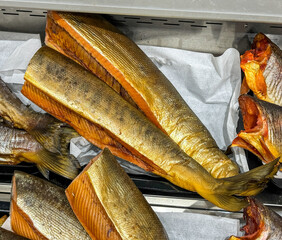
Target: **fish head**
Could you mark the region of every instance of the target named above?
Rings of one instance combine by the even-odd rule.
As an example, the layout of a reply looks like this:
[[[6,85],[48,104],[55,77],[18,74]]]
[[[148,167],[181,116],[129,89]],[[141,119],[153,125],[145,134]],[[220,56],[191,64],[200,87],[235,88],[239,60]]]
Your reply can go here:
[[[236,146],[244,148],[248,150],[254,154],[258,157],[264,162],[269,162],[275,159],[280,155],[276,147],[272,143],[269,138],[268,126],[268,122],[267,117],[259,103],[256,99],[248,95],[241,95],[239,99],[240,108],[242,113],[243,119],[244,128],[232,142],[232,146]]]

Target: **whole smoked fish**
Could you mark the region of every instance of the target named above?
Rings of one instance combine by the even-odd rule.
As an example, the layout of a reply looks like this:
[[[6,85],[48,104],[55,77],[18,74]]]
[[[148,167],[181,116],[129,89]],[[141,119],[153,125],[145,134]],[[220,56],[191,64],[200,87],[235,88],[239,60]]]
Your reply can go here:
[[[237,175],[239,171],[238,166],[223,153],[219,148],[209,132],[189,107],[171,83],[142,51],[138,46],[102,17],[97,15],[89,15],[73,13],[66,13],[49,11],[47,17],[46,33],[45,44],[49,46],[71,58],[92,72],[120,93],[128,101],[128,94],[147,117],[157,126],[174,140],[180,147],[186,153],[197,161],[209,172],[216,178],[222,178]],[[118,83],[122,86],[117,87]]]
[[[78,166],[73,157],[68,154],[68,146],[71,138],[79,136],[76,131],[48,114],[44,114],[36,112],[29,107],[24,105],[0,78],[0,110],[1,122],[4,119],[6,125],[19,129],[12,130],[11,128],[3,127],[0,128],[1,133],[0,154],[0,163],[15,164],[19,163],[21,161],[27,161],[35,163],[43,175],[47,177],[49,170],[68,178],[72,179],[76,177],[78,173]],[[25,131],[18,130],[23,128]]]
[[[64,189],[37,177],[21,172],[15,171],[12,182],[12,193],[10,210],[11,224],[12,230],[16,233],[27,238],[35,240],[49,239],[68,240],[72,239],[81,240],[87,240],[91,239],[77,219],[72,210],[65,195]]]
[[[168,239],[165,231],[160,221],[157,216],[134,183],[118,163],[110,151],[106,148],[88,164],[81,174],[72,182],[66,190],[67,197],[74,212],[81,223],[92,239],[106,240],[117,239],[121,239],[128,240],[132,239],[145,240],[163,240]]]
[[[257,99],[248,95],[240,95],[239,100],[240,108],[242,113],[244,126],[245,130],[241,131],[238,135],[233,141],[232,146],[242,147],[250,151],[258,157],[265,163],[272,161],[282,155],[282,107],[274,104]]]
[[[248,88],[252,90],[257,97],[262,100],[276,104],[282,106],[282,50],[263,34],[259,32],[255,37],[253,42],[252,49],[245,52],[241,57],[241,67],[245,74],[245,79],[243,83],[243,89],[247,89],[243,93],[246,93]]]
[[[238,198],[232,195],[248,196],[256,194],[264,188],[266,183],[277,171],[277,160],[243,174],[228,178],[220,179],[213,178],[200,164],[183,152],[175,142],[152,123],[139,111],[131,105],[107,85],[92,74],[61,54],[47,47],[43,47],[32,57],[25,74],[25,81],[22,92],[26,97],[57,118],[70,124],[83,136],[88,140],[101,148],[108,147],[117,157],[128,156],[127,160],[131,161],[144,169],[155,173],[167,179],[173,183],[185,189],[198,192],[202,196],[216,205],[228,210],[238,210],[245,206],[247,202],[245,198]]]
[[[72,179],[76,177],[78,173],[73,157],[69,155],[66,149],[63,155],[56,153],[49,152],[28,133],[26,131],[18,129],[13,129],[3,125],[0,125],[0,164],[5,164],[14,165],[19,163],[23,161],[33,163],[35,163],[43,175],[48,178],[48,170],[52,171],[65,177]]]
[[[58,121],[50,115],[36,112],[31,108],[23,104],[17,97],[0,78],[0,116],[10,123],[15,128],[23,129],[33,136],[34,138],[48,150],[56,153],[60,152],[60,142],[61,126],[65,124]]]
[[[282,240],[282,217],[272,210],[261,203],[257,200],[253,198],[249,200],[250,204],[244,209],[244,218],[246,221],[246,225],[241,229],[246,232],[244,236],[240,237],[231,236],[228,240],[262,240],[266,239],[273,240]]]

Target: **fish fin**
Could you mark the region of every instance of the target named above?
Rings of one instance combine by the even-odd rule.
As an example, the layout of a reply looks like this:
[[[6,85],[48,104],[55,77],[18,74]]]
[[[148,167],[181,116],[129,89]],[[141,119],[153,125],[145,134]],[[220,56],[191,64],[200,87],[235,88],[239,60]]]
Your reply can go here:
[[[231,195],[246,196],[250,196],[255,195],[262,191],[266,186],[267,182],[277,173],[279,165],[279,158],[278,158],[273,161],[264,165],[260,166],[249,171],[232,177],[221,179],[219,180],[222,180],[225,187],[225,191],[226,191]]]
[[[231,211],[239,211],[243,208],[247,206],[248,203],[247,198],[232,196],[227,195],[223,194],[214,194],[208,196],[209,200],[210,201],[217,206],[221,206],[224,209],[228,209],[223,206],[228,206],[228,208]],[[199,192],[204,198],[206,196],[204,195],[203,195]],[[232,209],[230,209],[230,206],[232,206]]]
[[[49,180],[49,170],[43,167],[42,165],[38,164],[37,163],[37,167],[38,169],[45,178]]]
[[[44,176],[48,176],[46,171],[49,170],[60,175],[70,179],[74,179],[78,174],[78,164],[74,161],[73,157],[71,157],[68,155],[63,155],[50,152],[45,149],[43,149],[35,153],[25,153],[24,152],[23,157],[27,158],[28,160],[37,164],[39,169]]]
[[[0,219],[0,228],[2,226],[8,217],[6,216],[8,215],[3,215]]]
[[[47,126],[45,121],[42,121],[45,123],[40,124],[40,123],[34,128],[28,131],[31,135],[49,151],[55,153],[60,153],[60,136],[62,131],[61,127],[63,123],[56,121],[58,120],[52,119]]]
[[[247,93],[251,90],[250,89],[247,83],[246,78],[247,77],[244,77],[241,85],[240,91],[240,95],[242,95]]]
[[[200,195],[214,204],[226,210],[231,211],[238,211],[247,205],[247,200],[246,196],[250,196],[255,195],[262,191],[265,187],[270,178],[272,178],[276,173],[278,169],[278,159],[274,160],[274,161],[251,170],[245,173],[240,174],[232,177],[226,178],[216,179],[217,185],[213,187],[211,192],[198,190],[197,191]]]

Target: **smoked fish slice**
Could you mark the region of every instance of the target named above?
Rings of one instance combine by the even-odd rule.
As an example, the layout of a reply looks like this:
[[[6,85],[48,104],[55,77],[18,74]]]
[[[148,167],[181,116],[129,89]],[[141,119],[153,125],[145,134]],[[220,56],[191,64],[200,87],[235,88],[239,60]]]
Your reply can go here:
[[[15,128],[23,129],[33,136],[35,139],[49,151],[56,153],[60,152],[60,139],[61,129],[65,124],[57,120],[48,114],[44,114],[36,112],[31,108],[23,104],[17,97],[0,78],[0,116],[10,123]]]
[[[244,218],[246,221],[246,226],[242,227],[242,231],[245,231],[245,235],[241,237],[230,236],[229,240],[261,240],[265,239],[274,240],[282,240],[282,217],[274,211],[261,203],[257,199],[251,198],[249,200],[250,204],[244,209]]]
[[[262,33],[258,33],[253,40],[252,49],[245,52],[241,57],[241,67],[245,74],[246,81],[242,84],[247,85],[242,88],[248,87],[253,91],[257,98],[269,102],[282,106],[282,50],[263,34]]]
[[[67,197],[74,212],[81,223],[92,239],[106,240],[117,239],[131,240],[135,239],[142,240],[168,239],[165,231],[159,219],[145,199],[142,194],[122,168],[109,150],[106,147],[101,153],[92,160],[90,162],[83,171],[69,186],[66,190]]]
[[[82,240],[86,240],[91,239],[77,219],[71,208],[65,195],[65,190],[49,182],[34,176],[21,172],[15,171],[12,181],[12,193],[10,211],[11,221],[11,225],[14,232],[22,236],[35,240],[50,239],[67,240],[71,239]]]
[[[244,126],[245,130],[240,131],[238,135],[233,141],[231,146],[235,146],[242,147],[250,151],[258,157],[265,163],[275,160],[277,158],[282,156],[282,107],[274,104],[257,99],[248,95],[240,95],[239,100],[240,108],[242,113]]]
[[[225,209],[233,211],[239,210],[247,204],[246,199],[233,196],[234,195],[245,196],[257,194],[264,188],[269,180],[278,171],[277,160],[242,174],[228,178],[220,179],[213,178],[200,164],[183,152],[175,142],[152,123],[140,112],[102,81],[73,61],[48,47],[43,47],[32,57],[25,74],[25,82],[21,92],[32,101],[59,119],[68,123],[75,128],[78,132],[92,143],[101,142],[102,146],[115,150],[115,154],[119,155],[118,145],[111,146],[111,142],[106,143],[100,132],[105,133],[121,145],[140,161],[133,162],[141,167],[147,166],[153,172],[165,178],[175,184],[185,189],[198,192],[202,196],[216,205]]]
[[[208,131],[182,98],[175,88],[153,63],[141,50],[138,46],[102,17],[97,15],[89,15],[74,13],[68,13],[49,11],[47,15],[46,34],[45,42],[47,46],[51,47],[74,60],[89,70],[108,84],[109,74],[121,85],[118,89],[124,89],[131,97],[145,115],[157,126],[174,140],[180,147],[186,153],[197,161],[209,172],[216,178],[222,178],[237,175],[239,171],[238,166],[221,151]]]
[[[28,133],[23,130],[12,128],[7,127],[0,124],[0,164],[7,164],[14,165],[19,163],[23,161],[32,163],[36,164],[38,168],[45,177],[48,178],[48,170],[52,171],[67,178],[73,179],[77,176],[78,172],[76,161],[73,156],[69,155],[67,149],[64,150],[64,154],[54,153],[48,151]],[[68,141],[61,145],[66,145],[70,142]],[[66,141],[63,137],[61,141]]]

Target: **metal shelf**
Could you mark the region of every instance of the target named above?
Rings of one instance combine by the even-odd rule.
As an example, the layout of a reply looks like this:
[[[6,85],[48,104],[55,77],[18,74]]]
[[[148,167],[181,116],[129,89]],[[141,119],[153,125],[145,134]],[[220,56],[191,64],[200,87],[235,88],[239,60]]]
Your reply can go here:
[[[0,2],[0,7],[27,8],[53,10],[96,13],[124,15],[145,16],[171,18],[194,19],[200,19],[224,21],[253,22],[259,22],[277,24],[282,24],[282,0],[238,0],[234,1],[216,0],[202,0],[192,1],[176,0],[172,1],[168,0],[157,1],[147,0],[140,1],[134,0],[123,0],[119,1],[111,0],[79,0],[81,1],[73,0],[5,0]]]

